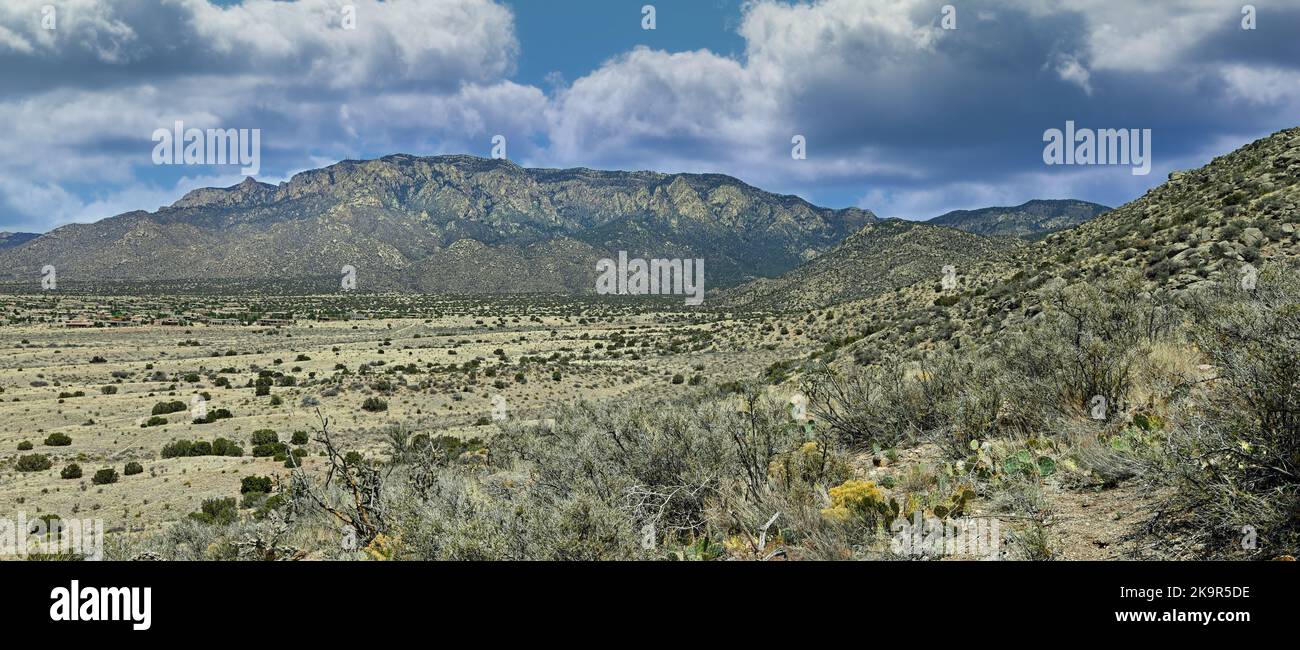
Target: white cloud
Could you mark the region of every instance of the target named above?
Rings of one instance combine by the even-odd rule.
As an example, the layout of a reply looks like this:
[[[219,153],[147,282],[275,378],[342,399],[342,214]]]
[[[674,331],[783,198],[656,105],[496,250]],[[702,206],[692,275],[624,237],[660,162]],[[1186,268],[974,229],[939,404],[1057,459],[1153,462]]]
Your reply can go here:
[[[158,187],[138,179],[143,168],[151,164],[152,132],[179,121],[196,128],[260,128],[263,132],[263,161],[284,169],[312,158],[342,157],[360,150],[404,150],[413,145],[439,150],[463,146],[481,130],[508,129],[519,134],[521,144],[544,128],[546,97],[541,90],[506,81],[518,52],[511,10],[490,0],[349,0],[250,1],[222,8],[201,0],[169,0],[160,4],[78,0],[57,3],[58,30],[40,29],[41,0],[8,0],[0,6],[0,65],[19,74],[0,78],[0,108],[0,122],[10,129],[0,141],[0,203],[9,204],[10,219],[50,224],[109,216],[120,207],[154,207],[173,201],[187,187]],[[72,182],[124,187],[106,198],[83,201],[63,188]],[[343,29],[339,19],[344,3],[356,6],[356,30]],[[24,74],[44,68],[60,71],[57,75]]]
[[[1058,61],[1055,70],[1060,77],[1064,80],[1078,85],[1084,90],[1086,94],[1092,95],[1091,74],[1074,56],[1068,55],[1063,55]]]
[[[0,66],[15,73],[0,76],[0,122],[10,129],[0,140],[0,200],[27,223],[57,223],[173,201],[183,189],[149,180],[150,133],[180,120],[199,128],[261,128],[264,168],[274,175],[368,153],[488,153],[492,134],[507,135],[512,159],[524,164],[729,173],[766,189],[813,195],[825,188],[885,188],[862,194],[899,213],[924,212],[958,202],[1012,199],[1029,191],[1096,191],[1105,184],[1034,171],[1036,130],[1072,117],[1053,104],[1063,84],[1075,84],[1088,95],[1079,109],[1093,115],[1154,116],[1157,109],[1113,92],[1118,80],[1159,80],[1168,97],[1196,99],[1179,118],[1203,124],[1245,108],[1285,117],[1300,106],[1300,73],[1285,62],[1247,65],[1192,57],[1207,37],[1239,23],[1238,7],[1211,0],[1134,3],[1129,0],[990,0],[960,15],[956,33],[939,29],[939,5],[927,0],[747,1],[738,31],[745,40],[744,54],[732,58],[704,50],[670,52],[640,47],[614,57],[570,82],[556,72],[544,89],[510,80],[520,51],[511,10],[496,0],[248,0],[228,8],[196,0],[138,3],[125,0],[64,0],[55,33],[39,29],[39,9],[49,0],[7,0],[0,4]],[[101,198],[79,198],[66,189],[76,183],[125,188]],[[790,160],[790,138],[808,136],[808,160]],[[343,4],[356,5],[356,30],[341,29]],[[1261,25],[1276,15],[1269,0],[1259,1]],[[1022,139],[1031,144],[1021,165],[1010,154]],[[1151,180],[1126,178],[1123,187]]]

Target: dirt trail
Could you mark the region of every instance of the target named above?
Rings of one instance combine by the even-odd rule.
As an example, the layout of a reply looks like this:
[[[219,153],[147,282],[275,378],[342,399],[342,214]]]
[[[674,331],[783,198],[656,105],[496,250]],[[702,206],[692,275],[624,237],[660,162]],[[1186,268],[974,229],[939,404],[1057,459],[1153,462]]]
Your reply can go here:
[[[1107,560],[1136,559],[1134,554],[1142,541],[1135,535],[1150,515],[1163,493],[1137,481],[1129,481],[1116,487],[1102,490],[1090,489],[1066,489],[1056,486],[1046,491],[1051,512],[1047,520],[1047,527],[1051,537],[1052,549],[1059,553],[1058,558],[1065,560]]]

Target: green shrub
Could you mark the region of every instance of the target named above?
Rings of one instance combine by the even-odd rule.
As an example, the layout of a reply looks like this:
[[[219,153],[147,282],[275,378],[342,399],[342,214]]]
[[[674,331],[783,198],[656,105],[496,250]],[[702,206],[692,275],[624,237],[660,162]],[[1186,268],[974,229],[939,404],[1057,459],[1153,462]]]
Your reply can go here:
[[[154,405],[151,411],[152,416],[163,415],[188,410],[188,406],[183,401],[171,401],[169,402],[159,402]]]
[[[250,492],[242,493],[242,498],[240,502],[240,508],[249,509],[259,508],[263,506],[269,494],[262,492],[254,491]]]
[[[273,429],[260,429],[254,431],[250,437],[250,443],[254,446],[279,443],[278,435]]]
[[[92,478],[92,482],[97,485],[105,485],[115,483],[118,481],[119,476],[115,469],[109,468],[105,468],[97,471]]]
[[[142,466],[139,462],[132,461],[125,465],[123,473],[128,476],[139,474],[144,471]]]
[[[271,478],[264,476],[248,476],[241,479],[241,483],[240,494],[252,492],[271,493],[273,486],[273,482]]]
[[[200,511],[189,514],[190,518],[203,523],[213,525],[228,525],[238,520],[238,510],[235,497],[205,499],[202,503]]]
[[[166,443],[163,447],[160,453],[161,458],[185,457],[190,455],[190,451],[193,445],[193,441],[182,439]]]
[[[277,494],[273,494],[266,497],[254,512],[254,518],[258,520],[263,520],[272,512],[277,510],[283,506],[285,502],[284,496]]]
[[[17,448],[18,451],[29,451],[33,449],[33,444],[29,441],[22,441],[18,443]]]
[[[82,477],[82,468],[77,464],[73,463],[66,466],[61,472],[61,477],[64,479],[77,479]]]
[[[287,446],[283,443],[276,442],[256,445],[252,448],[252,455],[255,457],[278,457],[277,460],[283,460],[283,455],[287,454]]]
[[[204,417],[192,420],[194,424],[209,424],[221,419],[228,419],[233,417],[232,413],[227,409],[223,408],[216,408],[208,411]]]
[[[23,472],[31,472],[49,470],[52,466],[52,462],[48,456],[41,454],[33,454],[19,457],[15,466],[18,471]]]
[[[72,438],[64,433],[53,433],[46,438],[44,442],[45,446],[68,446],[72,444]]]
[[[239,457],[245,454],[243,448],[233,441],[219,437],[212,442],[212,455],[232,457]]]
[[[369,397],[362,402],[361,409],[368,412],[382,412],[388,410],[388,403],[383,399],[376,397]]]

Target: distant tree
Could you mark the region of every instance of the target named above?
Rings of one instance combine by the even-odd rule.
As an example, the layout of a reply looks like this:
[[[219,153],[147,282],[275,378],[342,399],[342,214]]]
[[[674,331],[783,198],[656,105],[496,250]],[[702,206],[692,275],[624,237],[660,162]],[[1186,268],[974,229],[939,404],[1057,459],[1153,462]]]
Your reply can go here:
[[[31,472],[48,470],[52,467],[52,463],[48,456],[40,454],[34,454],[21,456],[16,463],[16,470],[23,472]]]
[[[44,444],[47,446],[68,446],[72,444],[72,438],[66,434],[62,433],[53,433],[45,439]]]
[[[211,525],[225,525],[233,523],[238,519],[238,510],[235,497],[219,498],[207,499],[202,502],[200,512],[190,513],[189,518]]]
[[[241,479],[241,484],[240,493],[244,494],[252,492],[270,493],[274,484],[271,478],[264,476],[247,476]]]
[[[190,450],[193,445],[193,441],[182,439],[173,441],[164,445],[160,453],[161,458],[185,457],[190,455]]]
[[[272,429],[260,429],[255,431],[251,434],[250,443],[254,445],[259,445],[279,443],[278,434]]]
[[[212,453],[217,456],[236,457],[244,456],[244,449],[233,441],[219,437],[212,442]]]
[[[109,468],[105,468],[97,471],[92,478],[92,482],[97,485],[103,485],[115,483],[118,481],[119,476],[115,469]]]

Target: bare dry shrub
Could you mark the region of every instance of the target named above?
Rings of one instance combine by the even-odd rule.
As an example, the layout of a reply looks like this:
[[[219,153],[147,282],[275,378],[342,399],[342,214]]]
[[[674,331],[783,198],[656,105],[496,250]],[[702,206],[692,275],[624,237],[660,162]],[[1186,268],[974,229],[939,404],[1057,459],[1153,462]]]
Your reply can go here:
[[[1186,404],[1168,440],[1169,454],[1164,468],[1177,490],[1151,520],[1150,530],[1163,536],[1175,534],[1191,540],[1195,553],[1209,557],[1294,554],[1300,544],[1300,273],[1296,268],[1276,264],[1261,268],[1255,289],[1246,292],[1235,280],[1210,289],[1194,299],[1192,339],[1218,376]],[[1244,543],[1254,530],[1255,544]]]
[[[1009,384],[1011,403],[1022,411],[1018,419],[1031,428],[1045,429],[1053,417],[1072,417],[1086,414],[1097,395],[1106,400],[1106,418],[1125,413],[1139,362],[1148,346],[1168,336],[1178,321],[1178,312],[1167,295],[1147,291],[1139,274],[1131,273],[1099,283],[1050,284],[1042,290],[1043,311],[1021,335],[1010,337],[997,351],[1005,369],[1016,379]]]

